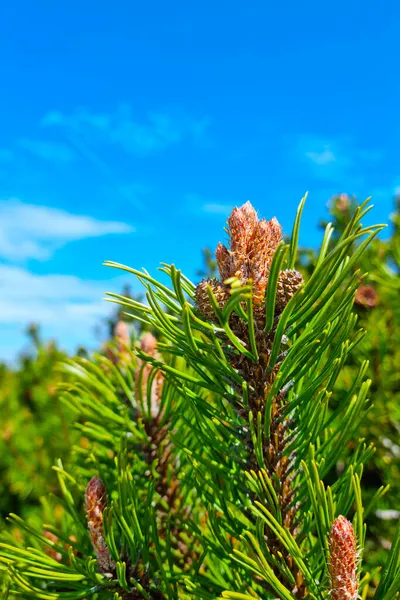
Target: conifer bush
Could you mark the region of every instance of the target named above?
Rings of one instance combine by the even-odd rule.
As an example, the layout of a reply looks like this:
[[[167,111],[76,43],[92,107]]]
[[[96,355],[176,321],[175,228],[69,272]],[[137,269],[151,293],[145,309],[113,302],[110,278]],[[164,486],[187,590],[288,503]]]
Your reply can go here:
[[[133,275],[143,287],[147,299],[142,302],[116,293],[108,296],[148,330],[135,341],[121,325],[121,335],[109,354],[65,361],[62,395],[88,440],[87,447],[76,446],[68,469],[61,460],[54,466],[63,499],[48,500],[45,523],[38,527],[14,514],[9,519],[23,534],[18,541],[6,537],[0,548],[0,564],[5,574],[3,597],[58,599],[213,599],[250,600],[279,599],[391,600],[400,596],[400,527],[378,568],[369,569],[365,546],[365,517],[372,511],[386,489],[381,485],[364,505],[361,484],[362,473],[375,451],[360,433],[370,406],[367,361],[353,365],[346,387],[338,384],[363,336],[352,305],[360,283],[359,265],[382,226],[362,227],[361,221],[369,209],[366,203],[356,208],[336,240],[328,224],[318,256],[306,280],[297,269],[297,243],[304,198],[298,210],[289,244],[283,242],[279,221],[260,219],[250,203],[234,210],[228,220],[228,245],[219,244],[216,251],[218,276],[194,284],[172,264],[160,266],[171,285],[159,282],[146,271],[114,263],[106,263]]]
[[[371,567],[381,564],[388,546],[393,538],[399,517],[400,479],[400,448],[399,444],[400,424],[400,309],[399,295],[400,289],[400,198],[396,198],[390,226],[382,238],[375,238],[353,267],[364,274],[355,294],[354,310],[357,315],[359,327],[365,330],[366,334],[352,353],[338,378],[335,388],[335,395],[339,402],[363,362],[367,365],[366,375],[372,381],[369,393],[371,405],[360,426],[360,435],[375,446],[375,453],[364,467],[363,490],[364,501],[368,502],[382,484],[391,486],[389,490],[381,499],[375,510],[371,511],[366,517],[367,524],[366,553]],[[354,198],[341,194],[330,201],[330,210],[333,224],[335,228],[332,244],[336,244],[338,238],[348,224],[357,206]],[[306,255],[312,256],[309,250]]]
[[[37,324],[31,324],[27,329],[28,344],[13,365],[0,364],[0,523],[12,511],[26,517],[40,516],[42,499],[49,493],[59,494],[56,473],[51,469],[58,457],[67,462],[73,445],[85,446],[88,441],[79,429],[80,425],[71,409],[63,401],[58,387],[61,377],[65,382],[65,374],[60,373],[58,365],[67,359],[67,354],[61,350],[53,340],[44,341]],[[101,352],[111,358],[118,350],[118,339],[122,338],[126,339],[126,323],[119,318],[119,311],[107,321],[108,333],[111,337],[101,348]],[[87,351],[81,346],[76,353],[87,357]],[[129,295],[129,290],[125,288],[124,293]]]
[[[57,479],[51,467],[57,458],[66,459],[73,444],[77,442],[77,432],[72,426],[72,411],[61,403],[57,388],[61,375],[55,370],[58,363],[66,359],[66,355],[52,342],[46,343],[42,340],[37,326],[31,325],[28,330],[29,347],[18,359],[13,367],[2,366],[0,375],[0,518],[5,518],[10,511],[17,511],[25,516],[37,511],[40,497],[48,493],[57,491]]]

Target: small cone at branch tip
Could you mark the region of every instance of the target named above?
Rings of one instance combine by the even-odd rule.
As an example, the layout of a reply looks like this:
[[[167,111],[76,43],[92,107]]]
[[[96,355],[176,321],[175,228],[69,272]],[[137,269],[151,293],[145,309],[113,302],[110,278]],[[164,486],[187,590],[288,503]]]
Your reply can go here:
[[[336,197],[334,198],[335,206],[335,207],[339,212],[344,213],[349,210],[350,206],[350,199],[349,195],[345,193],[341,193]]]
[[[157,340],[151,332],[146,332],[143,336],[140,341],[140,347],[142,351],[148,354],[150,354],[154,352],[156,348],[157,344]]]
[[[247,270],[249,277],[253,282],[254,298],[255,303],[258,304],[262,302],[264,298],[270,267],[275,253],[282,236],[281,226],[274,217],[271,221],[262,220],[256,224],[251,242],[248,249],[250,261],[249,260]]]
[[[57,536],[53,533],[47,530],[43,530],[43,536],[51,542],[56,545],[63,545],[67,553],[71,546],[69,543],[62,544]],[[45,553],[52,558],[58,562],[62,562],[62,554],[56,550],[53,546],[46,545],[45,549]],[[69,540],[74,543],[77,541],[75,536],[70,536]],[[73,547],[73,552],[76,556],[77,550]]]
[[[249,278],[260,284],[263,280],[265,289],[265,279],[277,247],[282,238],[281,227],[275,217],[268,222],[264,219],[258,220],[257,213],[249,202],[239,208],[235,208],[228,220],[230,243],[230,251],[220,244],[218,250],[219,260],[217,261],[222,281],[234,276],[246,282]]]
[[[159,416],[163,384],[164,382],[163,374],[159,371],[155,376],[151,384],[150,407],[150,413],[153,418]],[[135,373],[136,393],[140,392],[146,403],[147,385],[148,379],[153,368],[151,364],[145,362],[138,358],[138,365]],[[151,332],[146,332],[140,340],[140,349],[157,360],[161,360],[161,356],[157,350],[157,340]],[[141,380],[141,391],[139,388]]]
[[[128,324],[124,321],[120,320],[115,325],[113,333],[113,344],[105,349],[105,355],[115,364],[121,364],[121,365],[130,361],[131,357],[129,349],[131,344],[129,328]]]
[[[234,208],[228,220],[231,251],[240,254],[246,252],[248,244],[258,220],[257,213],[249,201],[241,207]]]
[[[109,552],[104,535],[103,514],[107,506],[106,491],[104,484],[96,475],[91,480],[87,486],[85,493],[85,510],[87,518],[89,534],[97,559],[100,571],[106,573],[113,571],[115,567]]]
[[[196,304],[203,316],[212,321],[216,321],[215,312],[210,302],[206,287],[210,285],[221,309],[230,297],[230,288],[223,283],[229,278],[236,277],[244,284],[251,281],[253,286],[253,301],[257,311],[263,308],[269,273],[274,255],[282,238],[282,227],[274,216],[269,222],[264,219],[259,220],[256,211],[248,201],[241,207],[233,210],[228,220],[229,249],[220,242],[216,249],[216,259],[220,280],[204,280],[199,283],[196,289]],[[296,271],[283,271],[278,287],[277,309],[281,311],[303,282],[301,275]]]
[[[276,305],[278,310],[283,309],[296,292],[303,284],[303,279],[302,274],[295,270],[285,270],[280,273],[278,281],[277,290]]]
[[[56,550],[51,546],[46,545],[45,549],[45,553],[50,557],[57,561],[57,562],[61,562],[62,560],[62,554]],[[59,538],[53,533],[49,531],[45,530],[43,532],[43,536],[51,542],[55,544],[59,544]]]
[[[377,291],[372,285],[368,284],[364,284],[359,286],[356,292],[355,299],[355,304],[363,307],[369,309],[375,308],[379,303],[379,296]]]
[[[359,598],[358,589],[358,579],[357,570],[359,559],[359,554],[357,548],[357,541],[352,524],[343,516],[338,516],[333,523],[329,536],[329,553],[330,597],[334,600],[355,600]]]
[[[114,337],[119,341],[128,346],[129,346],[130,342],[130,338],[129,329],[127,324],[125,321],[119,320],[115,326],[114,331]]]
[[[257,212],[252,205],[250,201],[248,201],[245,203],[239,208],[234,209],[234,211],[239,211],[247,223],[248,223],[250,227],[251,225],[256,223],[258,219]]]
[[[197,286],[195,294],[196,304],[200,311],[209,321],[217,321],[213,306],[211,305],[208,293],[208,287],[210,287],[216,299],[218,305],[221,310],[229,298],[230,295],[229,288],[218,281],[214,279],[202,280]]]
[[[219,241],[215,252],[217,267],[222,281],[226,280],[230,277],[233,270],[233,260],[232,255],[226,247]]]

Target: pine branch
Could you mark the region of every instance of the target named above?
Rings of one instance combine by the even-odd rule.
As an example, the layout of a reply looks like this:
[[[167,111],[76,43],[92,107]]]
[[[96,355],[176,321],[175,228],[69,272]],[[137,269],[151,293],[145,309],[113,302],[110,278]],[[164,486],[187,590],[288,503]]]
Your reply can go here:
[[[67,362],[60,371],[69,375],[63,387],[63,399],[78,417],[77,429],[85,436],[85,443],[75,447],[73,472],[67,472],[60,461],[56,467],[65,515],[59,529],[49,524],[37,529],[14,515],[13,520],[25,534],[31,545],[4,542],[0,549],[0,564],[8,573],[7,589],[29,598],[184,600],[307,598],[314,600],[365,597],[377,577],[376,600],[393,600],[400,591],[399,538],[395,539],[382,575],[361,571],[365,537],[364,517],[386,489],[380,487],[370,505],[363,509],[360,481],[364,465],[373,455],[373,447],[359,438],[359,427],[369,408],[368,362],[360,363],[345,391],[337,397],[337,381],[355,347],[364,340],[352,310],[355,295],[360,293],[359,261],[381,226],[363,228],[359,222],[367,212],[366,204],[356,209],[336,237],[328,226],[311,276],[305,281],[295,268],[302,202],[297,215],[290,244],[283,244],[278,220],[259,220],[250,203],[234,210],[228,222],[229,247],[219,244],[215,255],[220,279],[207,279],[195,286],[175,266],[163,264],[161,270],[170,279],[171,287],[158,282],[149,273],[110,263],[136,276],[146,292],[146,302],[113,294],[109,298],[158,335],[147,334],[131,349],[132,339],[125,326],[117,327],[116,338],[101,355]],[[354,513],[353,524],[343,516]]]

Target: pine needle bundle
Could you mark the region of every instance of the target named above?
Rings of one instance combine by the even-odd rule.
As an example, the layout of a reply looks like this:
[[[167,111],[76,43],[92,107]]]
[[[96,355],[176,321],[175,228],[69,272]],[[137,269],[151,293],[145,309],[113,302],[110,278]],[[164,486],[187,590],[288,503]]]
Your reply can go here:
[[[314,269],[306,282],[295,267],[303,198],[298,210],[289,244],[284,243],[278,220],[261,220],[249,202],[233,211],[227,222],[228,244],[216,247],[217,276],[194,284],[172,264],[160,266],[170,285],[159,282],[146,271],[114,263],[106,263],[134,276],[145,290],[144,302],[120,295],[108,295],[131,317],[153,332],[133,341],[123,327],[112,353],[67,361],[61,369],[67,376],[62,398],[76,415],[78,426],[88,440],[87,448],[75,448],[73,465],[66,470],[60,461],[55,467],[62,493],[63,516],[57,528],[50,522],[37,529],[14,514],[9,518],[26,534],[20,543],[5,541],[0,546],[0,563],[6,574],[4,596],[47,599],[246,600],[267,599],[354,600],[359,597],[392,600],[400,594],[400,528],[394,539],[383,569],[370,572],[364,568],[365,517],[386,489],[380,487],[368,506],[363,506],[360,484],[364,466],[375,451],[359,437],[360,425],[369,409],[367,363],[361,364],[345,394],[335,399],[335,384],[350,355],[363,337],[352,309],[361,274],[353,268],[383,226],[362,227],[361,221],[369,209],[366,203],[357,208],[335,243],[331,245],[332,227],[328,224]]]

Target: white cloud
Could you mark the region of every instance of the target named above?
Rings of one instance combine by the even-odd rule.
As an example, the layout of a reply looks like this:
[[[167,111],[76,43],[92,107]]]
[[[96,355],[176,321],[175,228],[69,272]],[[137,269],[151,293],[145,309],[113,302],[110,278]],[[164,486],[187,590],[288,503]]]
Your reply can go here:
[[[53,160],[61,162],[70,162],[75,159],[75,152],[66,144],[59,142],[52,141],[34,140],[23,138],[18,143],[21,148],[38,157],[45,160]]]
[[[16,199],[10,199],[5,201],[0,201],[0,257],[13,261],[27,259],[36,259],[43,260],[49,258],[55,250],[66,243],[77,240],[111,234],[125,234],[133,231],[132,227],[126,223],[109,221],[100,221],[88,216],[77,215],[55,208],[24,203]]]
[[[328,144],[326,144],[322,151],[317,152],[313,151],[309,151],[305,153],[306,157],[307,157],[316,164],[321,166],[328,165],[334,162],[336,162],[336,158],[334,154],[330,148]]]
[[[0,264],[0,325],[10,325],[14,324],[23,326],[32,321],[46,326],[50,325],[67,331],[72,328],[94,322],[110,312],[110,305],[103,300],[105,291],[122,289],[121,277],[114,278],[113,282],[83,280],[75,276],[58,274],[38,275],[22,268],[8,265]]]
[[[84,280],[72,275],[51,274],[45,275],[37,275],[20,267],[10,265],[0,264],[0,284],[1,296],[4,297],[9,301],[15,302],[22,297],[28,302],[39,300],[49,302],[65,300],[68,301],[76,301],[100,299],[101,298],[103,282],[95,282]],[[0,318],[4,318],[1,314]]]
[[[228,215],[234,207],[234,203],[228,203],[219,201],[219,199],[208,198],[196,193],[187,193],[184,198],[184,202],[188,210],[201,216],[212,215]]]
[[[179,144],[187,140],[195,141],[204,138],[209,122],[206,118],[195,119],[184,115],[175,115],[159,112],[149,112],[142,118],[134,118],[130,106],[123,106],[113,113],[97,114],[82,110],[69,115],[56,111],[49,112],[42,120],[42,125],[49,127],[57,127],[65,130],[71,142],[77,145],[80,152],[86,152],[84,145],[90,142],[118,146],[126,152],[142,156],[146,156]]]
[[[314,135],[302,135],[297,137],[294,143],[294,154],[297,160],[301,160],[307,165],[310,172],[314,177],[326,181],[348,180],[353,175],[354,165],[355,150],[350,140],[346,139],[329,139]]]
[[[87,281],[74,276],[57,274],[39,275],[18,267],[0,264],[0,325],[2,332],[0,347],[0,357],[10,361],[24,342],[22,332],[29,323],[38,323],[43,330],[44,338],[55,338],[71,351],[81,344],[92,346],[95,341],[94,330],[112,310],[111,305],[103,300],[105,291],[121,292],[125,279],[121,274],[109,281]]]
[[[229,214],[232,210],[233,206],[231,205],[224,204],[220,203],[207,203],[202,206],[202,210],[207,213],[217,214],[220,215],[224,215]]]
[[[32,301],[29,304],[24,302],[13,303],[1,298],[0,301],[0,309],[1,313],[0,324],[5,325],[13,324],[23,326],[30,322],[36,322],[42,325],[48,326],[49,325],[57,327],[58,331],[62,330],[67,332],[71,329],[90,324],[94,326],[96,319],[109,313],[110,309],[104,303],[98,302],[74,302],[76,303],[62,302],[54,303],[50,305],[38,300]]]
[[[312,175],[316,178],[331,182],[344,181],[355,187],[360,187],[364,179],[363,171],[369,170],[376,166],[377,168],[384,155],[379,149],[369,148],[360,148],[353,139],[345,137],[337,137],[329,139],[315,135],[304,135],[297,137],[295,143],[295,150],[297,159],[302,159],[307,165]]]

